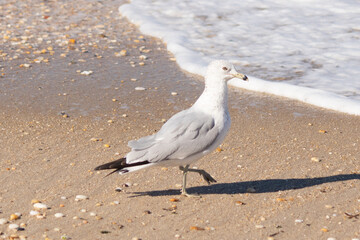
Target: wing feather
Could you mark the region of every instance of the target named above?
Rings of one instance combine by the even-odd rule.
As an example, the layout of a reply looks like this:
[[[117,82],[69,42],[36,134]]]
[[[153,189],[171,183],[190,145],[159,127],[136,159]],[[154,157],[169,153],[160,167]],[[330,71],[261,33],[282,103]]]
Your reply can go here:
[[[137,140],[133,140],[128,142],[128,146],[132,148],[134,150],[143,150],[149,148],[155,144],[156,142],[154,141],[155,137],[155,135],[152,135],[148,136],[141,138]]]
[[[191,111],[191,108],[175,115],[165,123],[158,133],[140,139],[135,141],[130,141],[128,145],[132,147],[132,151],[126,155],[127,163],[133,163],[147,161],[152,163],[169,160],[180,159],[184,159],[193,155],[207,150],[215,141],[219,134],[219,130],[215,126],[215,120],[209,115],[204,113]]]

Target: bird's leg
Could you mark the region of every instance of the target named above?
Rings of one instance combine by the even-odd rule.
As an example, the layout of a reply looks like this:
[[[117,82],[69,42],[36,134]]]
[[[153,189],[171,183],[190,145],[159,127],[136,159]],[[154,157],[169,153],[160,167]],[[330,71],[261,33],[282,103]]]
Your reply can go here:
[[[186,190],[186,180],[187,174],[189,170],[189,165],[184,166],[186,167],[180,166],[179,168],[182,172],[183,170],[183,182],[182,187],[181,194],[188,197],[199,197],[201,196],[197,195],[188,194]]]
[[[186,167],[181,166],[179,167],[181,171],[182,169],[183,173],[183,181],[181,193],[184,195],[186,195],[187,194],[186,189],[186,179],[189,166],[189,165],[184,166]]]
[[[211,175],[204,170],[200,169],[192,169],[188,168],[187,171],[190,172],[195,172],[199,173],[208,184],[212,183],[213,182],[217,182]]]

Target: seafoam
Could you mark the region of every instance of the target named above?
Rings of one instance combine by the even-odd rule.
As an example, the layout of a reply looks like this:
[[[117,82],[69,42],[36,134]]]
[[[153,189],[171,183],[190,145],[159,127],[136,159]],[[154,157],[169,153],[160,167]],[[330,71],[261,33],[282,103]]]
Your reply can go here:
[[[250,0],[229,0],[219,1],[213,0],[181,1],[159,0],[133,0],[130,4],[120,5],[119,12],[131,21],[139,26],[143,33],[157,37],[166,42],[168,50],[174,54],[178,63],[184,70],[204,76],[207,64],[213,59],[227,59],[236,64],[238,69],[245,73],[251,73],[250,82],[245,83],[237,79],[230,80],[231,85],[255,91],[269,93],[302,101],[314,105],[350,114],[360,115],[360,3],[355,0],[295,0],[291,1],[275,0],[254,1]]]

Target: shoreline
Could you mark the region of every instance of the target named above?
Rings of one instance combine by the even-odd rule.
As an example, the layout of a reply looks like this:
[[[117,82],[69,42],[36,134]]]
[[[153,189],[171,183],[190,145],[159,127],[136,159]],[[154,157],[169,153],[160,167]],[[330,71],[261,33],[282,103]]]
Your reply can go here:
[[[236,58],[232,61],[241,62],[246,74],[252,81],[246,83],[236,78],[229,81],[229,85],[256,92],[265,93],[300,101],[315,106],[323,108],[353,115],[360,116],[360,103],[359,99],[350,97],[352,92],[356,95],[353,89],[345,91],[341,94],[336,91],[317,88],[308,87],[311,83],[295,85],[290,83],[289,79],[306,82],[306,78],[301,80],[297,78],[303,75],[309,75],[309,72],[306,73],[300,70],[296,72],[291,71],[286,74],[286,67],[278,73],[278,76],[258,77],[260,76],[268,75],[264,73],[270,72],[277,67],[273,66],[257,74],[255,68],[264,68],[261,66],[253,66],[244,59]],[[164,20],[161,16],[146,15],[146,8],[142,8],[144,4],[135,3],[135,1],[118,7],[120,14],[127,17],[131,22],[137,25],[142,32],[149,35],[163,40],[167,45],[167,49],[176,57],[178,65],[184,70],[201,76],[205,76],[206,67],[212,57],[215,53],[208,55],[205,50],[193,51],[191,47],[202,49],[201,45],[197,46],[190,46],[182,40],[188,38],[189,42],[194,41],[191,35],[187,35],[186,31],[192,31],[192,29],[187,29],[179,30],[174,26],[167,28],[167,24],[161,25]],[[207,38],[207,41],[212,42],[208,47],[212,48],[211,45],[217,45],[212,39],[203,34],[202,38]],[[201,33],[202,30],[194,17],[194,28]],[[322,78],[316,77],[317,81],[323,81],[331,76],[327,76],[323,71]],[[166,16],[176,18],[177,16],[170,13]],[[266,61],[262,61],[262,65],[266,65]],[[216,23],[210,21],[210,26]],[[245,29],[233,27],[242,31]],[[209,26],[209,32],[214,30]],[[307,76],[314,80],[314,77]],[[289,81],[282,81],[287,78]],[[221,11],[216,13],[221,15]],[[339,72],[340,68],[334,72]],[[161,11],[157,14],[162,15]],[[200,40],[198,37],[195,42]],[[314,59],[310,62],[316,62]],[[222,47],[226,48],[223,43]],[[152,9],[156,11],[156,7]],[[170,12],[174,12],[173,8]],[[298,64],[303,65],[304,62]],[[266,80],[273,79],[273,81]],[[213,6],[209,6],[209,9]]]
[[[240,239],[319,239],[324,238],[351,239],[360,238],[357,219],[348,216],[358,214],[360,178],[359,117],[326,110],[283,98],[229,87],[229,108],[233,125],[220,149],[198,161],[195,165],[208,171],[218,182],[209,186],[196,174],[188,174],[189,193],[199,193],[203,197],[194,199],[180,196],[181,172],[176,168],[152,168],[122,176],[114,175],[104,178],[106,173],[92,171],[95,166],[121,157],[128,152],[127,141],[156,132],[169,117],[194,103],[203,90],[201,77],[183,72],[176,64],[161,41],[142,34],[115,11],[106,17],[111,8],[119,2],[113,1],[96,9],[100,3],[92,2],[92,7],[85,6],[85,1],[73,3],[51,3],[45,8],[55,15],[67,14],[72,17],[83,12],[96,14],[99,22],[79,22],[78,29],[89,29],[101,24],[105,26],[100,34],[110,35],[106,39],[98,34],[97,48],[93,46],[94,39],[73,35],[65,40],[75,38],[77,43],[59,47],[52,43],[39,46],[39,50],[52,46],[55,53],[31,54],[15,52],[17,48],[10,49],[8,56],[19,54],[18,59],[1,62],[5,74],[0,80],[1,87],[0,142],[0,192],[0,219],[4,218],[8,223],[0,224],[0,238],[7,239],[12,235],[28,239],[59,239],[66,236],[73,239],[85,239],[91,236],[95,239],[222,239],[231,239],[242,234]],[[50,207],[30,216],[34,200],[40,201]],[[22,9],[24,15],[31,15],[33,9],[42,6],[42,0]],[[30,68],[18,67],[40,56],[50,60],[39,64],[32,61]],[[24,229],[18,232],[8,228],[11,223],[17,224]],[[8,220],[14,213],[22,213],[18,219]],[[127,50],[127,56],[115,56],[122,50]],[[85,195],[87,199],[76,201],[76,195]],[[81,71],[94,71],[89,75],[82,75]],[[55,213],[63,213],[64,217],[56,218]],[[140,60],[140,55],[146,55],[148,59]],[[137,87],[145,87],[143,91],[134,90]],[[73,34],[82,32],[75,28]],[[112,36],[112,31],[121,35]],[[109,23],[106,19],[115,18]],[[57,4],[64,4],[62,9]]]

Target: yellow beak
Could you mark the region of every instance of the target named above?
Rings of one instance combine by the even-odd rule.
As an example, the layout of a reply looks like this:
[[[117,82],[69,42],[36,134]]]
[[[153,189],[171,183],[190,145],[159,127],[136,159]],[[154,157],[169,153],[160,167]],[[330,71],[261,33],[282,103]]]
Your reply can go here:
[[[245,81],[248,81],[248,77],[245,75],[240,73],[236,73],[232,75],[236,78],[237,78],[241,79]]]

